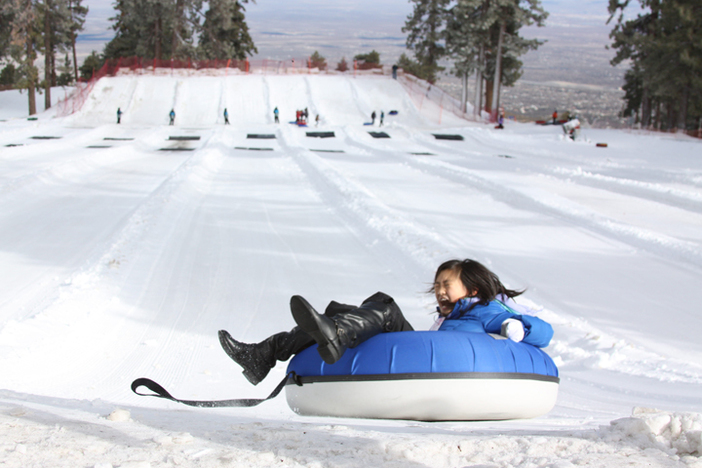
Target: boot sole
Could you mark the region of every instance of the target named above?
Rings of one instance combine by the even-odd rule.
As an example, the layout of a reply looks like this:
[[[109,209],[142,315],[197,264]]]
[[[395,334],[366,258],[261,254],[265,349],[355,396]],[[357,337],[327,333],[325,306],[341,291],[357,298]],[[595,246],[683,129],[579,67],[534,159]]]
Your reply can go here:
[[[311,336],[318,345],[318,352],[321,358],[328,364],[333,364],[338,361],[343,353],[335,342],[336,335],[332,339],[322,330],[322,326],[326,325],[323,320],[324,316],[318,314],[308,302],[300,296],[293,296],[290,302],[290,306],[293,317],[298,326],[304,331]]]

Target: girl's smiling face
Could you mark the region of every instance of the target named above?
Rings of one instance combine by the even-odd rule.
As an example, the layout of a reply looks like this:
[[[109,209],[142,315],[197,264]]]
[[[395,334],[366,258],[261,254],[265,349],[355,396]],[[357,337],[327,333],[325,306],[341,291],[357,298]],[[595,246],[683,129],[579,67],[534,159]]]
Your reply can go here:
[[[434,291],[439,309],[440,315],[447,316],[451,313],[456,303],[462,298],[475,296],[478,291],[468,291],[461,280],[459,271],[447,269],[440,272],[437,276],[434,285]]]

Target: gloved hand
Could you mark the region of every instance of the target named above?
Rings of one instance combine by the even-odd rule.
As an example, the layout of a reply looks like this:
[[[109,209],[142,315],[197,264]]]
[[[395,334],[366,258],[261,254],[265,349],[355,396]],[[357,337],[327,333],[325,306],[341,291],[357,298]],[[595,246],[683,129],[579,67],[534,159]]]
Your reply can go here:
[[[524,339],[525,333],[524,327],[522,322],[516,319],[511,319],[511,318],[504,321],[501,326],[501,335],[506,337],[516,342],[520,342]]]

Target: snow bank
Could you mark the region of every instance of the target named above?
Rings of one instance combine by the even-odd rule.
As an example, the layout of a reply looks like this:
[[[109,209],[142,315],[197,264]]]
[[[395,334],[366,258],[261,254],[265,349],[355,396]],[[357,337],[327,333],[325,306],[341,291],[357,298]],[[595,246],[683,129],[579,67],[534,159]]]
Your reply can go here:
[[[627,441],[636,445],[642,449],[657,449],[679,457],[691,456],[698,457],[702,456],[702,414],[696,413],[669,413],[647,408],[635,408],[632,417],[619,419],[612,421],[609,427],[604,428],[598,432],[600,438],[609,443],[619,443]]]
[[[0,456],[8,467],[46,466],[107,468],[177,466],[209,468],[223,466],[251,467],[272,466],[297,467],[357,467],[362,466],[446,468],[450,467],[561,468],[580,466],[604,466],[701,467],[702,415],[695,413],[673,413],[637,408],[631,417],[615,420],[607,427],[582,431],[556,430],[512,431],[508,434],[487,429],[485,424],[374,423],[370,421],[328,420],[312,417],[309,422],[240,419],[227,411],[158,410],[111,408],[106,402],[29,402],[12,398],[0,393]]]

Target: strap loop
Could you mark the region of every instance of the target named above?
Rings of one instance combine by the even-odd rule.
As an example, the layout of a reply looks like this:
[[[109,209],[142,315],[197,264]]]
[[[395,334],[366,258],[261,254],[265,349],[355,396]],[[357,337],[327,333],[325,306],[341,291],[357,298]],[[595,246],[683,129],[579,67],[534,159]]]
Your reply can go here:
[[[296,385],[302,385],[298,376],[293,372],[289,372],[266,399],[243,399],[223,400],[207,401],[185,400],[176,399],[162,386],[150,379],[146,378],[140,378],[133,381],[131,388],[134,393],[141,396],[149,396],[167,399],[179,403],[195,407],[205,407],[209,408],[216,407],[251,407],[256,406],[270,399],[274,398],[281,392],[288,380],[292,380]],[[137,389],[143,386],[155,393],[140,393]]]

